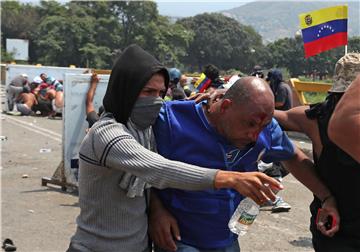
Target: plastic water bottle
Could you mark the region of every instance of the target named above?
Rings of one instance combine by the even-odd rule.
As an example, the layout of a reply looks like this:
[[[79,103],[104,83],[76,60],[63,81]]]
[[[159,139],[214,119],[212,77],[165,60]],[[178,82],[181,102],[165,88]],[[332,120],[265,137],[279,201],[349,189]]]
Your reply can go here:
[[[249,226],[253,223],[256,217],[259,213],[259,205],[256,204],[251,198],[247,197],[241,201],[231,218],[228,224],[229,229],[234,233],[241,236],[245,235]]]

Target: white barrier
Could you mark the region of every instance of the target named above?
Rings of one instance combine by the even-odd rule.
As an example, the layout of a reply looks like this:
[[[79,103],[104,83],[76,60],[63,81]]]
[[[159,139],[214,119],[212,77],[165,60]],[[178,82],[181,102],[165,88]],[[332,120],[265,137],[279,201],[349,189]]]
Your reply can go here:
[[[62,67],[46,66],[24,65],[11,64],[7,64],[6,67],[6,86],[9,85],[10,81],[20,74],[27,74],[29,77],[29,82],[32,82],[35,77],[41,75],[39,74],[44,73],[48,75],[46,76],[51,76],[58,80],[64,80],[65,74],[67,73],[80,74],[84,73],[84,72],[89,69],[83,68],[76,68]]]
[[[86,134],[86,129],[88,128],[88,124],[86,120],[86,107],[85,103],[86,99],[86,95],[90,85],[91,74],[65,74],[64,83],[64,106],[63,113],[62,156],[62,160],[52,176],[53,177],[42,177],[42,186],[46,186],[48,183],[58,185],[65,191],[69,187],[77,188],[78,184],[78,172],[79,148],[82,141]],[[97,75],[100,79],[94,97],[93,102],[96,112],[102,104],[102,102],[107,86],[110,75]]]
[[[91,74],[66,74],[64,81],[65,86],[64,91],[63,132],[63,151],[64,173],[66,184],[77,186],[78,162],[78,157],[79,147],[85,135],[88,124],[86,120],[86,113],[85,106],[86,96],[90,83]],[[94,98],[94,106],[97,112],[102,103],[102,100],[104,96],[110,75],[98,75],[100,79],[96,91]]]

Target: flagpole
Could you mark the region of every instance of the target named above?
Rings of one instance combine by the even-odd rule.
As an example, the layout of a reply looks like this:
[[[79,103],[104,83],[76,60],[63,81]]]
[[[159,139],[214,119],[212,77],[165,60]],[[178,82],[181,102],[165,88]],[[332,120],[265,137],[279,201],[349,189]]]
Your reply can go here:
[[[347,53],[347,45],[345,45],[345,56]]]

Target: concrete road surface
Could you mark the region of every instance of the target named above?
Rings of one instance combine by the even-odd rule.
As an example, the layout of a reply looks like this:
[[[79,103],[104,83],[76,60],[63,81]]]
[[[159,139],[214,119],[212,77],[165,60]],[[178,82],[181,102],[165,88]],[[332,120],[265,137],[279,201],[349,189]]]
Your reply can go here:
[[[62,121],[38,117],[22,117],[0,114],[0,119],[2,128],[1,135],[1,205],[1,242],[6,238],[11,238],[17,247],[19,252],[28,252],[37,251],[41,252],[60,251],[65,251],[76,226],[75,219],[79,212],[76,195],[68,192],[62,192],[58,186],[41,187],[41,180],[42,176],[51,176],[61,160]],[[290,175],[284,179],[285,190],[280,193],[286,201],[292,205],[291,211],[287,213],[279,213],[275,214],[265,210],[261,211],[255,222],[246,235],[240,238],[242,251],[313,251],[311,243],[311,235],[308,230],[309,224],[309,212],[308,207],[313,195]],[[309,145],[302,141],[299,145]]]

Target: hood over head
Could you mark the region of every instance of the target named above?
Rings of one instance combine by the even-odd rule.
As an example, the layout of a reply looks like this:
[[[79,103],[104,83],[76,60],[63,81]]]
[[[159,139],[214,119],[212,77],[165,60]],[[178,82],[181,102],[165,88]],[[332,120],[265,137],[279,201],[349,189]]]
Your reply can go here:
[[[270,70],[268,74],[267,79],[268,80],[275,83],[279,83],[283,81],[283,77],[281,71],[277,69],[272,69],[274,70]]]
[[[163,74],[165,79],[165,87],[168,88],[169,82],[169,75],[167,69],[153,56],[137,45],[131,45],[126,48],[114,64],[110,77],[105,95],[103,99],[103,105],[106,112],[111,112],[118,123],[126,124],[130,116],[131,112],[140,92],[153,75],[158,72]]]

